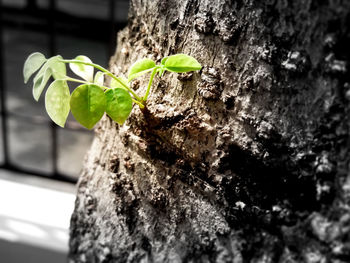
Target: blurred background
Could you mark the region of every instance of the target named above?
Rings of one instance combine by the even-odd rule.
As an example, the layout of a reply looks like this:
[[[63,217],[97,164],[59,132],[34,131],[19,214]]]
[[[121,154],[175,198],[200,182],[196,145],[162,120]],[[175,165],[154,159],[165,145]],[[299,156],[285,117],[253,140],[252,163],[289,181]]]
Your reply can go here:
[[[129,2],[125,0],[0,0],[0,161],[0,258],[2,263],[13,262],[65,262],[68,249],[68,231],[70,215],[74,206],[74,190],[84,156],[90,146],[94,133],[83,128],[70,116],[65,129],[53,124],[46,113],[43,97],[36,103],[33,98],[31,89],[32,81],[24,86],[22,72],[25,59],[33,52],[41,52],[48,57],[59,54],[68,59],[80,55],[85,55],[96,63],[108,68],[108,59],[115,52],[116,33],[126,25]]]

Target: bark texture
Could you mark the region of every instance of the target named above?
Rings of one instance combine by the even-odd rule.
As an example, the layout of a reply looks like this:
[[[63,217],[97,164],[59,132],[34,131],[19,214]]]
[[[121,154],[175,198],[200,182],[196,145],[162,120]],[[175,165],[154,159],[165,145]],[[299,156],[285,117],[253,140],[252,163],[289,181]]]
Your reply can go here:
[[[200,72],[185,74],[166,73],[161,80],[156,77],[145,113],[135,107],[126,124],[120,127],[105,116],[96,129],[96,135],[79,180],[76,204],[71,222],[70,245],[70,261],[76,262],[350,262],[350,225],[349,120],[350,86],[349,62],[350,58],[350,1],[275,0],[265,1],[239,0],[235,1],[187,0],[178,1],[148,0],[132,0],[128,27],[118,34],[118,49],[110,64],[111,71],[118,74],[126,74],[129,66],[138,59],[148,57],[158,61],[164,56],[179,53],[189,54],[197,58],[204,67]],[[142,78],[133,84],[138,93],[143,94],[148,80]]]

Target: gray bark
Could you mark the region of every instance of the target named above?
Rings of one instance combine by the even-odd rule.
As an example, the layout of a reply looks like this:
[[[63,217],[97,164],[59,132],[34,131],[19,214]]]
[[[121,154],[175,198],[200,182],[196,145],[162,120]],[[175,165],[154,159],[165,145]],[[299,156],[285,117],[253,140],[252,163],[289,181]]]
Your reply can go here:
[[[158,61],[164,56],[179,53],[191,54],[205,67],[199,72],[188,74],[167,73],[160,79],[156,77],[146,111],[141,112],[136,106],[125,125],[120,127],[105,116],[98,126],[93,144],[86,158],[79,182],[75,210],[72,216],[70,239],[70,258],[72,262],[350,262],[350,218],[349,119],[350,81],[349,72],[350,48],[350,1],[254,1],[250,0],[232,1],[186,0],[180,1],[132,0],[128,27],[118,34],[118,48],[110,63],[111,70],[117,74],[126,74],[129,65],[145,56]],[[133,85],[139,94],[144,94],[147,82],[146,77]]]

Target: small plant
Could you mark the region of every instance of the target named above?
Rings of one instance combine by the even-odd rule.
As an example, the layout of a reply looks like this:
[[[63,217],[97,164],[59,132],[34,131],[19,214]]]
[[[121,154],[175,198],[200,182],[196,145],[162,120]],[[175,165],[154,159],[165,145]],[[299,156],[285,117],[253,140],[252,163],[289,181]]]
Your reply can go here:
[[[38,101],[49,80],[53,77],[53,81],[49,86],[46,92],[45,99],[45,104],[46,110],[51,119],[59,126],[64,127],[67,118],[70,110],[78,122],[86,128],[91,129],[101,118],[105,112],[116,122],[121,125],[123,124],[130,114],[134,103],[143,109],[149,95],[151,86],[154,78],[157,73],[162,76],[165,71],[181,73],[198,70],[202,67],[195,58],[184,54],[180,54],[164,57],[158,66],[153,60],[146,58],[138,61],[131,66],[128,73],[128,78],[118,77],[99,65],[95,64],[86,56],[78,56],[74,59],[70,60],[65,60],[59,55],[47,59],[43,54],[37,52],[30,54],[24,64],[23,72],[25,84],[36,71],[37,72],[33,80],[33,98]],[[150,71],[150,77],[146,91],[144,96],[137,95],[134,90],[130,88],[129,83],[136,78]],[[67,76],[66,65],[68,62],[70,69],[82,79],[78,79]],[[71,94],[68,86],[68,82],[73,82],[82,83]],[[106,76],[110,78],[110,83],[109,87],[104,86]]]

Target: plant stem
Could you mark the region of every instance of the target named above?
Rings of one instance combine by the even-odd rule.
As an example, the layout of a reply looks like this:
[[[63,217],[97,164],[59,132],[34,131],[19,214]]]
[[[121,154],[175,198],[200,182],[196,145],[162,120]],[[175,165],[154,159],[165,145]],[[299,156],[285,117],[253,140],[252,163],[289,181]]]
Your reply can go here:
[[[132,101],[137,104],[138,104],[141,109],[143,109],[145,107],[144,104],[143,104],[140,102],[132,98]]]
[[[88,82],[73,78],[69,77],[66,77],[65,80],[68,81],[81,83],[86,84],[93,84],[95,83]],[[143,104],[139,101],[132,98],[132,101],[137,104],[138,104],[141,109],[145,108],[144,107],[144,104]],[[111,88],[109,88],[104,86],[96,85],[99,86],[106,90]]]
[[[88,82],[77,79],[69,77],[66,77],[64,80],[68,81],[81,83],[86,84],[90,84],[92,83]]]
[[[80,83],[91,85],[95,85],[100,87],[104,89],[105,90],[109,89],[111,88],[100,85],[95,84],[95,83],[84,81],[77,79],[69,77],[66,77],[65,80],[68,81]]]
[[[68,63],[78,63],[95,67],[97,69],[103,72],[107,75],[114,79],[118,82],[130,92],[135,98],[135,99],[141,103],[142,103],[142,98],[137,95],[131,88],[126,85],[121,81],[112,73],[106,69],[101,66],[97,64],[86,62],[78,60],[60,60],[61,62]]]
[[[154,68],[152,72],[150,78],[146,92],[143,98],[143,101],[146,101],[148,97],[150,90],[153,80],[154,77],[157,71],[157,68]]]

